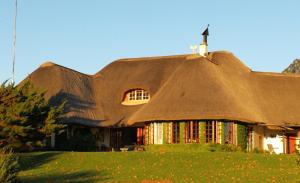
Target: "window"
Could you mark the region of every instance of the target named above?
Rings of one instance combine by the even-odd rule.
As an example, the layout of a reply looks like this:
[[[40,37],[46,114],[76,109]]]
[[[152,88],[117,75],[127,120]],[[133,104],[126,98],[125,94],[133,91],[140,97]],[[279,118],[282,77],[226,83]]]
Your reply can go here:
[[[224,139],[222,137],[221,132],[223,129],[224,131],[226,134],[226,125],[225,127],[224,125],[225,129],[222,128],[222,122],[216,121],[206,121],[205,134],[206,139],[206,143],[223,143]],[[226,138],[225,141],[226,143]]]
[[[135,92],[130,92],[129,95],[129,100],[135,100]]]
[[[154,123],[153,126],[153,138],[154,144],[163,144],[163,124],[161,123]]]
[[[233,123],[229,122],[225,122],[224,125],[224,131],[225,143],[228,144],[233,144]]]
[[[197,140],[198,142],[199,136],[199,124],[200,123],[196,122],[191,123],[193,124],[192,132],[192,136],[193,140]]]
[[[180,143],[180,127],[179,122],[166,122],[165,125],[165,139],[166,137],[165,142],[168,144],[173,144]]]
[[[148,100],[150,97],[148,92],[146,91],[144,91],[143,94],[143,100]]]
[[[217,140],[217,134],[216,131],[217,133],[216,123],[218,122],[214,121],[207,121],[206,124],[206,143],[215,143]]]
[[[137,90],[133,90],[129,92],[129,100],[147,100],[151,97],[149,97],[149,93],[148,92],[144,90],[139,89]]]
[[[145,91],[147,90],[139,89],[134,89],[136,90],[131,90],[125,93],[125,94],[122,104],[125,105],[136,105],[146,103],[150,100],[150,96],[149,92]]]
[[[191,122],[186,122],[185,127],[185,142],[188,143],[198,143],[199,141],[199,122],[193,121],[189,121]]]
[[[136,90],[135,93],[136,91],[136,96],[135,100],[142,100],[143,98],[142,99],[143,90]]]
[[[179,122],[153,122],[146,124],[144,132],[144,138],[145,144],[164,144],[162,143],[171,144],[175,144],[180,143],[180,126]]]
[[[179,143],[180,141],[180,127],[179,122],[173,122],[172,125],[172,143]]]
[[[145,144],[163,144],[163,123],[159,122],[154,122],[146,125],[145,136]]]

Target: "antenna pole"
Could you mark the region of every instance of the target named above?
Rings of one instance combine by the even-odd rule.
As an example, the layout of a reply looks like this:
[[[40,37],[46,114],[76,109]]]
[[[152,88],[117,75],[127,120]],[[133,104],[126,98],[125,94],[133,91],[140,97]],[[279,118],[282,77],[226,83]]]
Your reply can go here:
[[[13,64],[12,71],[12,81],[14,84],[15,80],[15,68],[16,52],[16,29],[17,23],[16,25],[17,21],[17,0],[15,0],[15,7],[14,18],[13,33],[13,48],[12,53],[13,51],[12,60]]]

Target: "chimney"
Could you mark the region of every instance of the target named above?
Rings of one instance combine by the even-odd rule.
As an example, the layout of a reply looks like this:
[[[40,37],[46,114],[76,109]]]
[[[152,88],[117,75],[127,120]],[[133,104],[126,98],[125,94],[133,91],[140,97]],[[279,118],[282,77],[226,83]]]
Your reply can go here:
[[[208,51],[207,36],[209,35],[209,31],[208,30],[209,24],[202,34],[203,38],[203,41],[201,45],[200,43],[199,53],[200,55],[205,57],[208,55]]]

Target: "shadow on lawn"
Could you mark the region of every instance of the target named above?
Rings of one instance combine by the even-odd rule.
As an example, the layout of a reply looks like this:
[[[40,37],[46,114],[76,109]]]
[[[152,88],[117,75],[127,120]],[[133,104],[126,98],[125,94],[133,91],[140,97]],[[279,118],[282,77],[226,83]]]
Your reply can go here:
[[[63,172],[59,173],[50,173],[46,171],[39,175],[30,176],[22,176],[21,178],[21,182],[35,183],[46,182],[70,182],[74,183],[97,182],[106,181],[110,179],[103,171],[99,172],[93,171],[83,171],[68,173]],[[56,159],[58,155],[62,154],[64,152],[41,152],[39,153],[28,153],[20,154],[20,159],[19,163],[21,172],[22,171],[24,171],[37,168],[42,165],[47,163]]]
[[[20,180],[25,183],[27,182],[30,183],[35,183],[48,182],[55,183],[55,182],[59,183],[63,182],[82,183],[91,183],[96,182],[107,181],[110,179],[103,173],[96,172],[90,171],[84,171],[84,172],[64,173],[53,174],[49,174],[45,173],[45,174],[39,176],[29,177],[24,177]]]
[[[55,160],[57,155],[61,154],[61,152],[43,152],[39,153],[25,153],[20,155],[20,160],[19,162],[20,166],[20,170],[23,171],[30,169],[33,169],[38,167],[51,161]]]

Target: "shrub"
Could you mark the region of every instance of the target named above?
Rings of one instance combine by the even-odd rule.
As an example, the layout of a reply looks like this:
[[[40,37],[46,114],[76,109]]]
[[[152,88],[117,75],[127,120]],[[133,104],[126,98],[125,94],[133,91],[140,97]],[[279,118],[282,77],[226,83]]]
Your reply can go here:
[[[254,153],[266,154],[270,154],[271,153],[267,150],[261,150],[257,148],[255,148],[251,151],[249,152]]]
[[[17,178],[17,174],[19,170],[18,167],[19,167],[18,162],[18,157],[11,151],[13,150],[5,150],[1,149],[0,152],[0,182],[3,183],[12,183],[19,182]]]
[[[220,151],[229,152],[240,152],[245,151],[239,146],[238,146],[231,144],[223,144],[222,146],[221,144],[221,148],[222,150]]]
[[[296,150],[297,155],[296,162],[299,167],[300,164],[300,154],[299,150]]]

